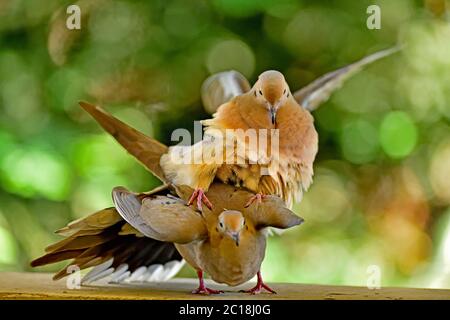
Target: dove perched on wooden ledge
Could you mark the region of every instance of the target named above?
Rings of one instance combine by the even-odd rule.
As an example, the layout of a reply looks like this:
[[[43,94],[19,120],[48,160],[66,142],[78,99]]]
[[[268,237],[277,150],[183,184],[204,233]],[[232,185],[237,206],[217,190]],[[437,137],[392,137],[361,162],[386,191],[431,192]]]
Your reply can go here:
[[[115,205],[118,211],[129,224],[146,236],[164,242],[173,242],[181,255],[197,272],[199,279],[199,288],[192,293],[221,293],[205,287],[203,280],[203,272],[207,272],[214,281],[232,286],[236,286],[246,282],[257,275],[258,279],[256,286],[247,292],[254,293],[259,293],[263,288],[274,293],[262,280],[260,269],[265,254],[266,242],[266,227],[273,227],[284,229],[298,225],[304,221],[288,209],[280,198],[273,196],[267,197],[258,208],[254,207],[244,208],[248,198],[253,195],[250,192],[221,183],[213,183],[206,194],[215,203],[214,210],[204,210],[202,214],[185,205],[193,190],[187,186],[175,187],[176,193],[181,199],[159,194],[142,197],[138,194],[134,194],[121,187],[113,189],[113,197]]]
[[[212,119],[202,121],[206,128],[203,140],[191,146],[176,146],[169,148],[169,152],[161,158],[161,166],[168,179],[176,184],[186,184],[195,189],[189,203],[196,201],[200,209],[202,201],[210,208],[211,203],[204,193],[215,178],[229,184],[245,187],[257,194],[249,200],[248,205],[255,200],[261,201],[263,195],[272,194],[281,196],[289,206],[294,201],[299,201],[312,182],[313,172],[313,164],[318,148],[318,138],[309,109],[313,110],[328,99],[333,92],[348,78],[364,66],[399,50],[398,47],[378,52],[348,66],[327,74],[292,95],[282,73],[274,70],[263,72],[251,89],[243,76],[233,71],[220,73],[206,80],[202,88],[202,97],[206,110],[217,110]],[[257,143],[252,143],[245,135],[238,135],[239,130],[249,131],[253,129],[257,131]],[[226,131],[233,135],[232,144],[218,137],[227,135]],[[270,143],[263,143],[259,134],[265,132]],[[216,151],[223,145],[223,157],[218,159]],[[278,140],[276,150],[272,149],[274,139]],[[237,148],[243,148],[246,152],[236,153]],[[191,162],[182,161],[190,156]],[[272,129],[277,129],[276,136]]]
[[[167,147],[153,139],[148,137],[115,118],[100,108],[83,102],[79,104],[88,112],[127,150],[165,184],[151,191],[137,194],[132,193],[120,187],[113,190],[113,199],[116,207],[104,209],[89,216],[71,223],[57,232],[67,238],[47,247],[45,255],[33,261],[31,266],[38,266],[74,258],[70,264],[55,275],[54,279],[59,279],[69,274],[69,267],[75,265],[81,269],[94,267],[83,279],[84,283],[108,277],[114,282],[142,280],[156,281],[169,279],[182,267],[181,256],[196,269],[200,283],[199,288],[193,293],[219,293],[206,287],[203,281],[203,271],[208,272],[214,280],[234,286],[245,282],[257,275],[258,283],[249,293],[258,293],[263,289],[273,292],[262,280],[260,268],[265,252],[266,239],[265,228],[272,227],[283,229],[300,224],[303,220],[285,207],[284,202],[276,196],[266,197],[259,207],[245,207],[247,199],[252,196],[251,192],[217,182],[210,187],[206,195],[216,203],[212,210],[205,208],[201,214],[185,204],[193,191],[190,187],[171,184],[164,175],[159,164],[159,158],[167,151]]]
[[[113,198],[116,208],[108,208],[97,212],[87,217],[73,222],[57,232],[66,238],[46,248],[46,254],[30,263],[33,267],[73,259],[73,261],[54,276],[55,281],[70,274],[70,265],[82,269],[94,267],[82,280],[82,284],[107,278],[114,283],[140,281],[163,281],[169,279],[177,273],[183,265],[182,257],[196,270],[199,278],[199,288],[192,293],[210,294],[220,292],[206,287],[202,277],[205,271],[217,282],[235,286],[246,282],[257,275],[257,285],[246,292],[256,294],[265,289],[272,293],[276,293],[263,282],[260,269],[265,254],[266,242],[266,228],[271,226],[281,229],[289,228],[302,223],[302,219],[286,208],[282,200],[275,196],[267,197],[259,207],[244,208],[245,202],[252,193],[220,183],[213,183],[207,194],[216,204],[213,211],[205,210],[201,214],[185,204],[193,190],[186,186],[175,187],[172,191],[165,186],[146,193],[131,193],[121,186],[113,189]]]

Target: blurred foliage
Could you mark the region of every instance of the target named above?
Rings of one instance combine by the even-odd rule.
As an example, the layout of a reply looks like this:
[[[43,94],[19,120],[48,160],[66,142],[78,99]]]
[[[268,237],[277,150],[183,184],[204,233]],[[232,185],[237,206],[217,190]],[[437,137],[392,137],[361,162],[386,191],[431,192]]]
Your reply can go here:
[[[272,68],[282,71],[293,89],[301,87],[320,75],[399,42],[407,44],[403,52],[374,64],[353,78],[314,114],[320,137],[320,150],[315,166],[315,183],[296,209],[307,223],[270,240],[263,268],[267,280],[356,285],[366,285],[369,265],[378,265],[382,272],[382,285],[450,287],[450,45],[449,2],[444,0],[338,0],[321,1],[291,0],[226,0],[78,1],[82,14],[82,30],[68,30],[65,26],[67,6],[74,2],[63,0],[30,1],[24,0],[1,0],[0,5],[0,270],[30,270],[29,261],[42,253],[45,246],[59,238],[51,232],[72,220],[111,205],[110,189],[121,184],[133,190],[148,190],[159,183],[128,155],[77,106],[77,101],[84,99],[102,104],[115,115],[146,133],[169,144],[172,129],[182,127],[193,129],[193,120],[209,117],[202,109],[199,96],[201,83],[209,74],[234,68],[254,81],[261,71]],[[381,30],[368,30],[366,9],[372,3],[381,7],[382,26]],[[39,270],[56,270],[54,265]]]

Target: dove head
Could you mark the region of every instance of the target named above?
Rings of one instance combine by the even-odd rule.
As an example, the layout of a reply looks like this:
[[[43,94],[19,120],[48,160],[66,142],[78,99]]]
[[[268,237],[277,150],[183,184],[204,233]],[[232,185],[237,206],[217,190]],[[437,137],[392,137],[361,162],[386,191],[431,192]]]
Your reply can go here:
[[[273,70],[269,70],[262,73],[255,84],[252,89],[252,93],[257,100],[265,109],[269,114],[272,124],[274,125],[276,121],[276,114],[279,108],[285,104],[288,99],[290,95],[290,90],[288,85],[285,80],[283,74],[277,71]]]
[[[219,217],[218,222],[217,228],[218,232],[224,236],[229,237],[235,242],[238,247],[239,245],[241,231],[243,230],[245,224],[245,220],[241,212],[237,211],[230,210],[226,210],[221,213]]]

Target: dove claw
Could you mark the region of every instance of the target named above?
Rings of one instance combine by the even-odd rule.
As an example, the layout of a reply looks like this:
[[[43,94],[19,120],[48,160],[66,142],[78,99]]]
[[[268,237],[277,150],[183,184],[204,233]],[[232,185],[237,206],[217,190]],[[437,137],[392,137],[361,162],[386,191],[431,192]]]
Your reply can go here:
[[[194,294],[207,294],[205,295],[214,294],[219,294],[224,292],[220,290],[211,289],[205,286],[203,278],[203,272],[202,270],[198,270],[197,273],[199,280],[199,287],[191,292]]]
[[[192,204],[196,200],[198,210],[201,211],[202,211],[202,204],[205,204],[211,211],[213,207],[212,204],[206,196],[203,190],[204,189],[198,188],[196,189],[195,189],[187,203],[188,206]]]
[[[252,203],[256,201],[258,203],[256,204],[261,204],[264,198],[266,198],[266,195],[259,193],[256,194],[250,198],[248,202],[244,205],[245,208],[249,207]]]
[[[253,295],[255,295],[261,293],[262,289],[264,289],[268,291],[268,292],[272,294],[276,294],[276,292],[263,282],[262,277],[260,271],[258,271],[257,276],[258,280],[256,286],[248,290],[241,290],[241,292],[249,293]]]
[[[214,294],[220,294],[224,292],[220,290],[217,290],[211,289],[205,286],[201,287],[200,287],[192,291],[193,294],[207,294],[205,295]]]

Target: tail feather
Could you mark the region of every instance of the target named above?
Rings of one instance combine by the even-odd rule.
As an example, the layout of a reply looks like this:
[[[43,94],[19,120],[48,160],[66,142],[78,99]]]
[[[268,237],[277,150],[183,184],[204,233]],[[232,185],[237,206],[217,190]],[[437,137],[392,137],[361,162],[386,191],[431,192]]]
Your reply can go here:
[[[43,256],[32,261],[31,264],[32,267],[36,267],[45,265],[62,261],[74,258],[75,258],[79,256],[85,251],[82,249],[78,250],[73,250],[60,252],[52,253],[47,254]]]
[[[36,267],[63,261],[73,259],[68,265],[54,275],[53,279],[58,280],[68,275],[68,268],[75,265],[81,270],[94,267],[81,282],[85,283],[108,277],[117,282],[124,281],[138,269],[146,266],[145,275],[138,277],[148,279],[147,270],[153,265],[164,266],[160,277],[153,278],[157,281],[163,281],[176,274],[182,265],[182,258],[172,243],[164,242],[145,237],[121,218],[115,208],[107,208],[70,224],[61,230],[68,237],[47,247],[46,254],[31,262],[31,267]],[[121,232],[126,229],[126,233]]]
[[[69,237],[76,233],[82,232],[86,234],[96,234],[95,232],[101,231],[106,228],[113,225],[118,222],[122,220],[122,219],[113,206],[96,212],[86,217],[70,222],[67,226],[56,231],[57,234],[67,237]]]
[[[79,102],[80,106],[86,111],[133,156],[147,168],[151,172],[162,181],[166,182],[164,173],[159,164],[161,156],[167,152],[167,146],[147,136],[124,123],[105,111],[101,108],[85,102]]]
[[[102,232],[96,235],[81,235],[75,234],[72,236],[55,244],[49,246],[44,250],[47,252],[57,252],[70,250],[83,249],[87,249],[107,242],[113,239],[117,234],[122,226],[115,225],[106,229]]]

